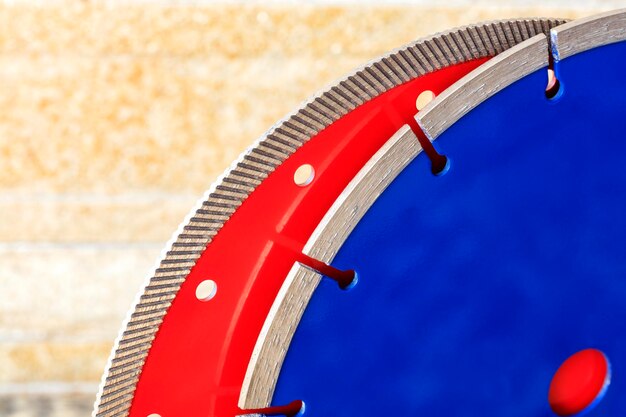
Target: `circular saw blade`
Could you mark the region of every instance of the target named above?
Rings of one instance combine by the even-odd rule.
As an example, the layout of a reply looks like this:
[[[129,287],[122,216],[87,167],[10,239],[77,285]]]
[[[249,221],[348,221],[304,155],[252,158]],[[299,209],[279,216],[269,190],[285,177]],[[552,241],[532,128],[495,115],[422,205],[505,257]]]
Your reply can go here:
[[[273,369],[267,369],[268,381],[253,388],[254,395],[241,397],[244,385],[252,381],[246,377],[257,341],[280,289],[296,262],[314,271],[334,274],[323,257],[305,255],[304,246],[325,214],[350,182],[391,137],[412,139],[415,146],[411,149],[393,148],[401,152],[428,152],[432,162],[438,154],[413,120],[416,98],[424,91],[440,92],[487,60],[530,38],[564,22],[557,19],[520,19],[473,25],[417,41],[370,63],[309,100],[299,109],[277,124],[244,153],[212,187],[186,220],[168,246],[158,267],[141,292],[114,347],[95,406],[94,415],[100,417],[162,415],[231,416],[268,405],[284,351],[277,355]],[[294,184],[294,173],[305,164],[314,167],[313,181],[306,184]],[[198,297],[199,286],[208,281],[218,285],[213,297]]]

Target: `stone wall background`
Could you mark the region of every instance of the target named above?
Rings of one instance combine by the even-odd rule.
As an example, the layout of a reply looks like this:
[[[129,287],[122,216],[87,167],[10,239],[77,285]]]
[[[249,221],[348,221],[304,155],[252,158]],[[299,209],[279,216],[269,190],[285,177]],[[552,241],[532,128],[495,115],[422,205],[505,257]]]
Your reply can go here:
[[[528,16],[579,17],[626,5],[626,1],[594,0],[523,1],[519,0],[482,1],[458,0],[446,2],[273,1],[266,3],[195,1],[8,1],[0,2],[0,416],[86,415],[118,328],[144,278],[150,273],[164,244],[209,184],[256,138],[309,95],[365,61],[419,37],[457,26],[484,20]]]

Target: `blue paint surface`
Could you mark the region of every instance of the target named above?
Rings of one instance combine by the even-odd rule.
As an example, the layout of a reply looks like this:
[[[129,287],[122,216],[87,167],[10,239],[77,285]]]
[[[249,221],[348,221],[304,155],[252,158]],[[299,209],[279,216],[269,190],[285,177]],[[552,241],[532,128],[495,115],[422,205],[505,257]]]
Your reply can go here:
[[[589,347],[601,349],[612,362],[613,380],[605,397],[588,416],[626,416],[626,69],[626,44],[622,43],[583,53],[561,62],[558,73],[565,92],[557,101],[548,101],[542,93],[546,83],[546,70],[536,72],[497,94],[459,121],[434,143],[452,161],[449,173],[438,178],[429,174],[429,163],[422,154],[402,172],[361,221],[335,259],[334,267],[355,269],[359,275],[359,285],[347,292],[338,290],[336,284],[326,279],[313,296],[291,345],[278,382],[274,404],[283,404],[299,398],[307,403],[307,417],[434,416],[526,417],[552,415],[547,402],[548,387],[554,371],[571,354]]]

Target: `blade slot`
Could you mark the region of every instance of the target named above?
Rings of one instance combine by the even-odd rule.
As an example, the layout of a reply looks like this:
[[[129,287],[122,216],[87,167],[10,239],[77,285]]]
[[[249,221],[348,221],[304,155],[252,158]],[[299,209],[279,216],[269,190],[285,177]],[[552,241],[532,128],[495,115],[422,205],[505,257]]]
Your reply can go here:
[[[292,417],[303,416],[305,409],[305,403],[301,400],[296,400],[286,405],[278,406],[274,406],[256,409],[242,410],[242,413],[238,417],[253,415],[274,416],[279,416]]]
[[[342,290],[347,290],[353,288],[356,284],[358,280],[356,271],[352,270],[341,270],[304,254],[300,254],[298,261],[303,265],[321,274],[322,276],[336,281],[339,286]]]
[[[545,93],[547,100],[557,100],[561,95],[562,91],[562,87],[561,83],[557,74],[558,67],[558,62],[556,62],[555,57],[552,52],[553,50],[552,38],[548,37],[548,60],[547,79],[548,77]]]

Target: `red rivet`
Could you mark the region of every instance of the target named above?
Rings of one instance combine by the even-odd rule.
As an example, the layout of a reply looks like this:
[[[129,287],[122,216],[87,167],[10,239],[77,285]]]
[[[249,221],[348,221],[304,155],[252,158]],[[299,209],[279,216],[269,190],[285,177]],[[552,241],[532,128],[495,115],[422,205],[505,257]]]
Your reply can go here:
[[[560,416],[572,416],[588,410],[597,404],[604,395],[610,382],[610,365],[608,359],[601,351],[594,349],[587,349],[578,352],[566,359],[556,372],[551,383],[548,396],[548,401],[554,413]]]

